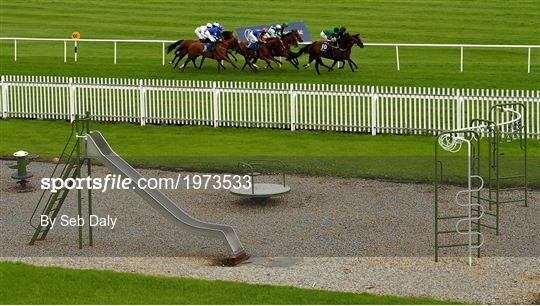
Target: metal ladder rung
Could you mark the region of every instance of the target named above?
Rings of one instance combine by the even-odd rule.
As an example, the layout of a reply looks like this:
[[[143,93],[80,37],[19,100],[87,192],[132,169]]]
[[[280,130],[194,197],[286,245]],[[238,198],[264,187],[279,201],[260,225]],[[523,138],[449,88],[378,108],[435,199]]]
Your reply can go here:
[[[523,175],[515,175],[513,176],[502,176],[498,178],[501,179],[506,179],[521,178],[525,178],[525,176]]]
[[[472,195],[471,197],[475,199],[481,200],[482,201],[491,202],[495,203],[496,201],[497,200],[487,198],[480,196]]]
[[[498,215],[493,213],[492,213],[488,211],[484,210],[484,214],[487,215],[495,217]],[[475,212],[479,213],[479,210],[476,208],[472,208],[471,210]],[[473,216],[474,218],[474,215]]]
[[[500,201],[498,202],[502,204],[503,203],[514,203],[521,202],[525,202],[525,199],[515,199],[517,200],[512,200]]]
[[[520,186],[522,187],[516,187],[504,188],[500,188],[499,191],[507,191],[520,190],[524,190],[528,189],[524,186]]]
[[[488,225],[482,223],[472,222],[473,225],[478,225],[482,227],[491,228],[489,229],[497,230],[497,228],[492,226]]]
[[[469,244],[467,243],[463,244],[456,244],[442,245],[438,245],[437,248],[443,248],[458,247],[469,246]],[[471,246],[478,246],[478,244],[471,244]]]
[[[451,216],[437,217],[438,220],[445,220],[452,219],[463,218],[467,218],[470,216],[466,215],[459,215],[455,216]]]

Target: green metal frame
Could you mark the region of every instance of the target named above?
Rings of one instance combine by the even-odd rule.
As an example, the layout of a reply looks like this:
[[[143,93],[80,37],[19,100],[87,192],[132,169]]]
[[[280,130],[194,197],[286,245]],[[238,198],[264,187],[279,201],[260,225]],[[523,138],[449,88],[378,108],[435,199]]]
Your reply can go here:
[[[528,205],[528,187],[527,164],[527,133],[526,129],[528,116],[525,104],[521,103],[502,103],[494,105],[490,108],[490,119],[472,119],[470,123],[471,129],[481,127],[481,132],[475,132],[478,138],[477,145],[477,156],[473,159],[477,161],[477,166],[474,170],[480,175],[480,158],[481,136],[483,135],[488,141],[487,196],[483,196],[481,191],[476,192],[473,196],[480,204],[487,203],[488,210],[485,209],[481,212],[486,216],[494,218],[493,224],[488,224],[479,220],[473,223],[477,226],[478,233],[483,228],[494,230],[497,236],[500,234],[500,205],[507,203],[515,203],[523,202],[526,208]],[[438,155],[439,149],[438,138],[445,134],[459,133],[455,131],[450,131],[439,134],[435,146],[435,178],[434,182],[435,190],[435,229],[434,233],[435,237],[435,261],[438,261],[439,253],[439,249],[443,248],[467,246],[469,244],[462,244],[440,245],[439,235],[454,233],[458,231],[439,230],[439,220],[461,218],[466,216],[440,216],[438,193],[439,184],[443,179],[443,167]],[[522,172],[505,176],[502,177],[500,167],[502,154],[500,147],[500,143],[506,139],[510,141],[518,139],[522,154],[523,162]],[[522,117],[517,121],[511,133],[501,130],[498,122],[505,108],[511,108],[518,111]],[[523,198],[501,201],[501,193],[505,191],[513,191],[516,190],[523,190]],[[522,179],[522,186],[517,187],[505,188],[501,188],[501,181],[508,179]],[[481,214],[479,208],[475,208],[476,217]],[[480,247],[477,251],[477,256],[480,257]],[[467,133],[472,132],[469,129]]]
[[[91,177],[91,161],[83,154],[85,150],[81,137],[90,132],[89,127],[90,117],[88,113],[82,118],[76,117],[72,124],[71,132],[60,156],[59,161],[54,168],[50,177],[53,178],[57,173],[63,160],[67,160],[64,165],[58,176],[64,180],[71,178],[81,178],[81,170],[85,163],[87,163],[87,175]],[[44,240],[51,229],[51,225],[42,226],[40,221],[37,225],[33,223],[38,211],[42,207],[40,215],[46,215],[52,219],[57,217],[70,190],[65,188],[54,193],[44,190],[28,222],[35,230],[29,244],[32,245],[38,240]],[[77,200],[78,216],[82,216],[83,199],[82,190],[77,189]],[[92,215],[92,191],[88,187],[86,200],[88,208],[88,215]],[[79,248],[83,248],[83,225],[78,226],[78,244]],[[93,246],[93,235],[92,228],[88,221],[88,231],[89,245]],[[68,150],[74,139],[75,141],[70,150]],[[49,193],[48,197],[44,196]]]

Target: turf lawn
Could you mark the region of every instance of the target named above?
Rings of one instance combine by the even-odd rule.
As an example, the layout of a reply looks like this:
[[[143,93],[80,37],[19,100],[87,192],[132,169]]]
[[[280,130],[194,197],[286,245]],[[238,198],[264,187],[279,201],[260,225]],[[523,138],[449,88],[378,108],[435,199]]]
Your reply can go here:
[[[275,130],[263,129],[162,126],[148,125],[144,127],[128,124],[92,123],[91,128],[101,131],[115,151],[134,165],[146,167],[161,167],[186,170],[236,172],[238,162],[258,157],[280,159],[286,163],[285,173],[340,176],[428,182],[433,180],[435,136],[424,136],[372,135],[328,132]],[[42,160],[49,161],[60,154],[70,131],[70,123],[61,121],[52,121],[8,119],[0,121],[0,156],[9,157],[14,152],[22,149],[39,155]],[[504,141],[501,145],[502,175],[517,174],[522,161],[518,143]],[[462,150],[460,155],[444,153],[446,182],[463,183],[466,171]],[[540,187],[540,140],[528,140],[530,186]],[[484,142],[483,156],[487,157],[487,147]],[[518,182],[509,181],[510,186]],[[485,158],[481,165],[487,165]]]
[[[365,42],[500,44],[540,44],[540,0],[525,1],[490,0],[478,1],[421,0],[413,1],[380,0],[294,1],[174,1],[128,1],[63,0],[57,1],[12,0],[0,2],[0,37],[44,37],[69,38],[72,31],[80,31],[83,38],[152,39],[172,40],[194,38],[193,28],[209,21],[219,20],[228,30],[239,26],[286,21],[304,21],[313,37],[317,38],[322,28],[345,25],[353,33],[362,33]],[[267,82],[305,82],[444,87],[540,89],[540,49],[532,49],[532,72],[527,75],[527,49],[465,49],[465,72],[459,73],[459,49],[400,48],[401,71],[396,71],[394,47],[370,47],[354,49],[353,56],[361,71],[353,73],[347,69],[316,76],[313,69],[296,71],[287,63],[283,70],[251,72],[228,70],[218,76],[214,63],[206,65],[202,71],[195,71],[190,66],[184,74],[161,64],[161,44],[118,44],[118,65],[113,65],[113,43],[79,43],[79,63],[74,63],[71,45],[68,54],[68,63],[63,63],[63,42],[18,42],[18,62],[13,61],[13,42],[0,42],[0,74],[91,76],[147,78],[262,81]]]
[[[44,267],[39,267],[18,263],[5,263],[0,263],[0,303],[5,304],[444,304],[449,303],[425,299],[347,293],[302,289],[284,286],[252,285],[236,282],[194,280],[196,279],[147,276],[139,274],[89,270],[80,270]]]

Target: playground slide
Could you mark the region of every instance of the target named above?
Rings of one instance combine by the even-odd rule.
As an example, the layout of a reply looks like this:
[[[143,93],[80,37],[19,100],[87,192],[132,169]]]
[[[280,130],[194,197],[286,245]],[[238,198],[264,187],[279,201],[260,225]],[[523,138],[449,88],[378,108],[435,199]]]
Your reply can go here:
[[[138,179],[142,178],[142,175],[132,167],[123,159],[119,155],[114,152],[100,132],[96,131],[91,131],[87,136],[86,142],[87,146],[86,150],[88,158],[94,158],[100,161],[114,173],[131,179],[133,183],[134,189],[140,196],[156,210],[183,230],[209,237],[213,237],[222,239],[232,252],[234,258],[242,258],[247,257],[246,253],[233,228],[229,226],[225,225],[203,222],[192,217],[177,206],[164,194],[158,190],[152,189],[141,189],[137,187],[136,183]]]

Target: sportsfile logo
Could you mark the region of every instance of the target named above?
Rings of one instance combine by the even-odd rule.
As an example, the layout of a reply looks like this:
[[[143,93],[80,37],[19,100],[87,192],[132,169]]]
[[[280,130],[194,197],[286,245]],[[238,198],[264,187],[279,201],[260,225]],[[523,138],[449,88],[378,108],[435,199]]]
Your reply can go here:
[[[136,180],[121,175],[109,174],[104,177],[97,177],[69,178],[65,179],[61,178],[41,178],[41,189],[50,191],[54,194],[63,189],[72,190],[80,190],[84,189],[105,191],[110,190],[156,189],[160,190],[177,189],[181,188],[199,190],[213,189],[216,190],[223,189],[227,190],[233,188],[238,189],[242,188],[247,189],[251,188],[251,176],[247,175],[232,175],[228,174],[218,175],[207,174],[187,175],[178,174],[175,178],[168,177],[152,178],[140,178]]]

